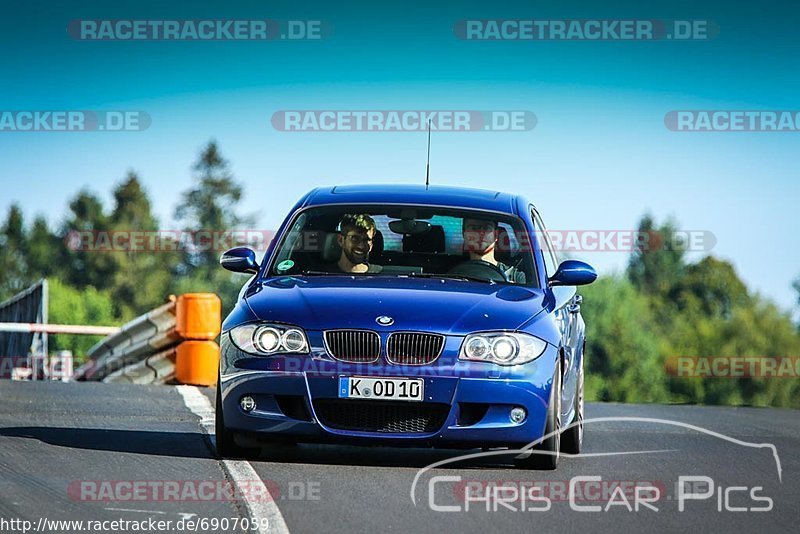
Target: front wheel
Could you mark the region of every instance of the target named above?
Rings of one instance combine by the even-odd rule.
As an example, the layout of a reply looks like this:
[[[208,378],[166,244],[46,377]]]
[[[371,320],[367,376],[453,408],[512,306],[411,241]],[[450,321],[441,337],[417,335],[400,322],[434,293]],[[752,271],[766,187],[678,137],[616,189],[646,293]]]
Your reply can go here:
[[[564,430],[561,442],[561,451],[570,454],[580,454],[582,448],[582,444],[584,432],[584,378],[583,361],[581,361],[581,365],[579,370],[577,387],[574,402],[574,416],[573,421],[566,430]]]
[[[225,427],[223,413],[221,394],[221,384],[218,380],[216,391],[215,416],[215,428],[216,448],[217,456],[222,459],[227,458],[246,458],[254,455],[255,450],[239,446],[234,439],[233,432],[229,430]]]
[[[515,462],[516,466],[524,469],[555,470],[558,464],[561,438],[561,416],[561,364],[559,359],[555,371],[552,384],[544,432],[545,439],[532,449],[531,453],[526,457],[517,458]]]

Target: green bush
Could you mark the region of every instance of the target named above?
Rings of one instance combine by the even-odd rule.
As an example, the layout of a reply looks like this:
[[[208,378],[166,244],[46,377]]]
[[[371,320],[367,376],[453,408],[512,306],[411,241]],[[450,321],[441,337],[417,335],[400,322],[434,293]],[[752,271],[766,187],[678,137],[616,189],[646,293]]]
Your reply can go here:
[[[55,324],[71,324],[109,326],[119,325],[121,321],[113,313],[113,301],[109,292],[98,290],[90,286],[79,290],[64,283],[57,279],[49,279],[49,322]],[[57,350],[67,349],[72,351],[76,364],[82,363],[89,348],[100,340],[102,336],[56,334],[48,336],[49,351],[52,353]]]

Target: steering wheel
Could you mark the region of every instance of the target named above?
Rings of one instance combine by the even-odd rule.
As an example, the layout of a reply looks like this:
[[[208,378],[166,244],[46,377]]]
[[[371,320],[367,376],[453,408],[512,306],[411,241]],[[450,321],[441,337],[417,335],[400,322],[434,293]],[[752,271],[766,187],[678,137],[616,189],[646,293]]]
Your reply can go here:
[[[461,275],[490,280],[497,282],[507,282],[508,280],[504,272],[498,266],[482,260],[469,260],[456,266],[450,270],[448,274]]]

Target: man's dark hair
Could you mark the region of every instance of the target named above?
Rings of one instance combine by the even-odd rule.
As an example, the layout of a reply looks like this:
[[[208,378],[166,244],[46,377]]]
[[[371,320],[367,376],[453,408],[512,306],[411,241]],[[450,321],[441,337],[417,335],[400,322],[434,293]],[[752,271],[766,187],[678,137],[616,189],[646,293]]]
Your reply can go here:
[[[340,234],[345,235],[351,230],[368,233],[371,230],[375,230],[376,226],[374,220],[367,214],[345,214],[340,221]]]

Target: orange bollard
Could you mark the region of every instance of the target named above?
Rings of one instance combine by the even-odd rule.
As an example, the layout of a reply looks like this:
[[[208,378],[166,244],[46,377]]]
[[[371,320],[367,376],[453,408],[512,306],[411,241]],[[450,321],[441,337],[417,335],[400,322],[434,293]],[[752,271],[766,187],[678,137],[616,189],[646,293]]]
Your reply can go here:
[[[177,346],[175,365],[175,379],[178,383],[202,386],[216,385],[220,355],[220,347],[213,341],[186,341]]]
[[[183,339],[204,340],[213,340],[219,335],[221,328],[221,302],[218,296],[212,293],[189,293],[178,296],[176,306],[176,331]]]

